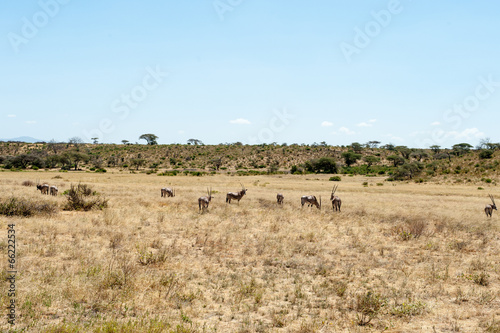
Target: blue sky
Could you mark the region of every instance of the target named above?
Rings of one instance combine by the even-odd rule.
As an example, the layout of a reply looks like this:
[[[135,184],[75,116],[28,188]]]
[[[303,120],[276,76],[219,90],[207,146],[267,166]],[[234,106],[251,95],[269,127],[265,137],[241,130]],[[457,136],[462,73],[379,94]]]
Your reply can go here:
[[[413,147],[427,147],[434,144],[446,147],[463,141],[476,145],[483,137],[499,143],[500,75],[499,3],[488,1],[402,1],[278,0],[235,0],[149,1],[5,0],[0,5],[0,138],[30,136],[45,140],[65,141],[77,135],[86,141],[97,136],[100,142],[138,141],[140,134],[155,133],[161,143],[184,143],[191,137],[210,144],[240,141],[244,143],[309,143],[325,141],[333,146],[373,140]]]

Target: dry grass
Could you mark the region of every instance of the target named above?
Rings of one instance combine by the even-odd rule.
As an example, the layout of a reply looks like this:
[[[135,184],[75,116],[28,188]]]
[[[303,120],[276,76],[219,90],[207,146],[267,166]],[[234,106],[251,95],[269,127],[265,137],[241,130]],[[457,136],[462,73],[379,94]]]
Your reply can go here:
[[[35,332],[357,332],[371,331],[410,332],[456,331],[465,332],[498,332],[500,313],[500,214],[487,219],[481,209],[489,199],[474,186],[458,185],[387,183],[375,178],[344,177],[337,193],[342,199],[342,213],[333,213],[328,198],[331,185],[326,175],[240,177],[224,176],[163,178],[151,175],[109,173],[102,175],[87,173],[62,173],[62,179],[55,179],[59,188],[69,188],[71,183],[85,183],[110,200],[108,209],[85,212],[63,211],[51,216],[1,218],[3,222],[16,223],[18,272],[17,329]],[[0,177],[0,201],[12,196],[55,203],[62,207],[66,201],[65,196],[43,197],[33,188],[20,186],[25,173],[1,172]],[[306,194],[323,195],[323,210],[300,208],[300,196]],[[207,186],[212,186],[214,195],[208,214],[198,214],[197,198],[205,194]],[[225,205],[225,192],[239,190],[241,181],[249,191],[239,204]],[[175,185],[177,194],[175,198],[161,198],[159,189],[167,185]],[[3,262],[7,263],[7,231],[0,235]],[[53,179],[59,173],[39,172],[31,178]],[[276,192],[285,194],[284,206],[275,205]],[[5,309],[8,299],[4,287],[0,306]],[[4,317],[0,325],[4,330],[9,328]]]

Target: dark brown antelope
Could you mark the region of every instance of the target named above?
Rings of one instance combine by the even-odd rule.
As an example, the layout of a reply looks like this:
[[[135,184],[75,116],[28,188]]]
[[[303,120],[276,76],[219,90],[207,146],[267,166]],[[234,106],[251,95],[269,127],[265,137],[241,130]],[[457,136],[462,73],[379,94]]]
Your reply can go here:
[[[492,202],[492,204],[487,204],[485,207],[485,212],[487,217],[492,217],[493,210],[497,210],[496,204],[495,204],[493,196],[490,193],[489,196]]]
[[[332,207],[333,211],[337,211],[337,209],[340,213],[341,207],[341,202],[342,204],[340,197],[334,195],[338,187],[338,185],[335,185],[332,190],[330,199],[332,202]]]
[[[227,193],[226,198],[226,203],[231,203],[231,200],[236,200],[238,201],[238,205],[241,199],[246,193],[247,189],[240,183],[242,187],[242,190],[238,192],[231,192]]]
[[[277,201],[278,205],[282,205],[283,204],[284,198],[283,194],[279,193],[277,195]]]
[[[38,183],[36,186],[37,190],[40,190],[42,195],[43,194],[48,195],[49,193],[49,185],[47,184],[42,184],[44,185]]]
[[[204,196],[199,198],[198,200],[199,206],[199,211],[208,211],[208,207],[210,202],[212,198],[212,190],[210,187],[210,191],[207,187],[207,192],[208,196]]]
[[[310,195],[308,196],[302,196],[301,198],[301,202],[302,208],[306,202],[307,203],[309,208],[310,207],[315,206],[319,209],[321,209],[321,195],[320,197],[319,204],[316,196]]]
[[[161,197],[175,197],[175,190],[172,188],[162,188],[161,191]]]
[[[55,196],[59,195],[58,194],[58,190],[57,186],[53,185],[55,186],[50,186],[49,192],[50,190],[50,195]]]

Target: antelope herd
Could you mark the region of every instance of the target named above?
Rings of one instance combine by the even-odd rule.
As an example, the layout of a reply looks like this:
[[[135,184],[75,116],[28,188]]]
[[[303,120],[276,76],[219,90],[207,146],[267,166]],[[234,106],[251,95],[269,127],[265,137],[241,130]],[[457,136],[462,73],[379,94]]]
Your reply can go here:
[[[40,191],[44,195],[58,196],[58,189],[56,185],[51,186],[45,183],[41,184],[37,181],[36,189]],[[305,195],[301,197],[301,204],[302,208],[306,202],[308,207],[314,206],[319,209],[321,209],[321,196],[319,196],[319,202],[316,196],[312,195]],[[198,199],[199,211],[202,212],[207,212],[212,198],[212,189],[207,189],[208,196],[203,196]],[[226,196],[226,203],[230,204],[232,200],[236,200],[239,202],[246,194],[247,190],[241,182],[242,189],[237,192],[228,192]],[[338,184],[332,188],[330,199],[333,211],[341,211],[342,200],[337,196],[335,194],[338,188]],[[493,210],[497,210],[493,195],[489,194],[489,196],[491,203],[485,206],[484,210],[487,217],[492,217]],[[175,188],[161,188],[161,197],[175,197]],[[283,205],[284,201],[284,195],[281,193],[277,193],[276,197],[278,205]]]
[[[37,184],[36,186],[37,190],[41,190],[41,194],[48,195],[57,196],[58,194],[58,190],[57,186],[53,185],[54,186],[50,186],[47,184]]]

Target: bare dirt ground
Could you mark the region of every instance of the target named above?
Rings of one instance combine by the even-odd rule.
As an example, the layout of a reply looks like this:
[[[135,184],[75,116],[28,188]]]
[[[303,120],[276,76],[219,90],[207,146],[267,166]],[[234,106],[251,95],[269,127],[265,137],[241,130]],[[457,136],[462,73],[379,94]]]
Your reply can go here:
[[[1,216],[4,231],[0,234],[3,290],[0,296],[2,309],[6,308],[10,299],[7,295],[7,224],[15,224],[17,244],[16,326],[9,326],[5,309],[0,324],[3,330],[34,332],[365,332],[376,331],[399,332],[500,332],[500,215],[495,211],[492,218],[486,218],[483,208],[489,202],[488,193],[500,194],[494,185],[478,191],[477,186],[385,182],[382,178],[343,177],[341,182],[331,182],[324,175],[238,177],[234,176],[168,177],[140,174],[33,172],[1,172],[0,177],[0,200],[14,196],[58,203],[61,207],[67,202],[63,193],[71,184],[86,183],[109,200],[109,208],[102,211],[78,212],[59,211],[56,215],[25,218]],[[21,186],[22,181],[39,179],[43,182],[59,185],[59,197],[42,196],[34,187]],[[225,204],[225,192],[240,190],[240,181],[249,191],[240,203]],[[207,187],[213,187],[214,197],[206,214],[199,214],[197,198],[206,194]],[[322,198],[322,210],[300,206],[300,196],[311,194]],[[339,184],[338,194],[342,200],[342,212],[333,212],[329,197],[333,184]],[[160,187],[175,186],[177,196],[173,198],[160,198]],[[282,208],[276,204],[276,192],[284,193],[285,199]]]

